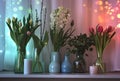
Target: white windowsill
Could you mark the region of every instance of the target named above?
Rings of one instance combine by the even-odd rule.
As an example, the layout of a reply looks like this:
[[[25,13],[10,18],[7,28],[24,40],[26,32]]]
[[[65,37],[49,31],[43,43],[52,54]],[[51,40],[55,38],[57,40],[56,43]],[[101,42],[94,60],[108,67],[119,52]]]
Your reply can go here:
[[[109,73],[101,74],[91,75],[88,73],[78,73],[64,74],[61,73],[57,74],[44,73],[38,74],[31,74],[27,75],[21,74],[16,74],[12,72],[0,72],[0,78],[47,78],[45,79],[50,78],[62,78],[60,79],[64,78],[62,79],[69,78],[69,79],[72,78],[70,79],[77,78],[75,79],[84,78],[82,79],[86,78],[84,79],[89,78],[109,78],[120,79],[120,72]]]

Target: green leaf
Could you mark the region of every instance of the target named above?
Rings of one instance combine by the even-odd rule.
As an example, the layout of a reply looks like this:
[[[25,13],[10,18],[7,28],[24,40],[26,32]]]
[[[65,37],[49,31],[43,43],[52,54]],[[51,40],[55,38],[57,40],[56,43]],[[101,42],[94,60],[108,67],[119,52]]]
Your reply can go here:
[[[11,33],[12,31],[11,25],[7,23],[7,25],[10,30]]]
[[[45,34],[44,39],[43,41],[45,45],[48,44],[49,37],[48,36],[48,32],[46,30]]]
[[[35,48],[39,48],[39,38],[34,34],[31,36],[33,37],[34,45]]]

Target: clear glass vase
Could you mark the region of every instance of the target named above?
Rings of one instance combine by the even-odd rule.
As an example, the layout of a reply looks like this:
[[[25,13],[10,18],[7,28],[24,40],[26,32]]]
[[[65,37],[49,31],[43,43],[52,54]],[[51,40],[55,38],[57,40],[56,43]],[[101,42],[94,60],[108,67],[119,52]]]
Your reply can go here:
[[[96,64],[97,67],[98,65],[98,73],[105,73],[105,64],[103,62],[102,57],[97,57]]]
[[[79,56],[80,55],[76,55],[76,58],[74,62],[73,63],[73,68],[75,73],[85,73],[86,71],[86,66],[84,58]]]
[[[26,53],[26,48],[24,46],[23,48],[19,46],[17,46],[17,55],[15,60],[14,71],[16,73],[23,73],[24,69],[24,60]]]
[[[37,54],[37,49],[35,49],[35,53],[33,63],[33,67],[32,65],[33,70],[32,68],[33,73],[42,73],[43,71],[42,62],[41,64],[40,57],[39,59],[40,54]]]

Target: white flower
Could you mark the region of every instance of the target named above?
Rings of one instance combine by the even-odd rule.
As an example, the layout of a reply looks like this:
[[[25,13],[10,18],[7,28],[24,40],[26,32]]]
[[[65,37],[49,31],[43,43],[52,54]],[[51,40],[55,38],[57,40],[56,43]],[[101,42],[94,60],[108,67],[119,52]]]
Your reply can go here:
[[[67,26],[67,24],[70,24],[71,21],[71,15],[70,15],[70,11],[67,9],[63,7],[58,7],[55,11],[52,12],[50,15],[50,18],[51,18],[51,23],[50,24],[51,25],[51,29],[54,29],[55,28],[56,30],[59,31],[60,28],[63,28],[64,26]],[[56,27],[56,28],[55,27]]]

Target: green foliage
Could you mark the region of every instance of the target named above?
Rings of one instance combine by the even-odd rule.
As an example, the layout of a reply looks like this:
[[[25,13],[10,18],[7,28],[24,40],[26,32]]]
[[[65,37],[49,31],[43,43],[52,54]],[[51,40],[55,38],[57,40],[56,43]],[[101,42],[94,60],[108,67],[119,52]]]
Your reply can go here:
[[[83,55],[86,49],[87,51],[88,49],[91,45],[94,45],[94,42],[92,38],[87,36],[86,34],[81,34],[80,32],[80,35],[75,36],[68,41],[68,45],[72,48],[71,49],[70,51],[74,54],[77,54],[82,57],[83,57]]]
[[[38,57],[40,53],[44,46],[48,44],[49,37],[48,36],[48,32],[46,30],[44,37],[42,41],[38,36],[34,34],[32,35],[34,43],[34,47],[38,49],[37,50]]]
[[[72,28],[68,28],[66,31],[65,28],[60,28],[60,30],[59,31],[53,30],[50,29],[50,34],[52,42],[54,46],[54,51],[57,51],[62,47],[66,45],[68,40],[72,35],[74,31],[74,29]]]

